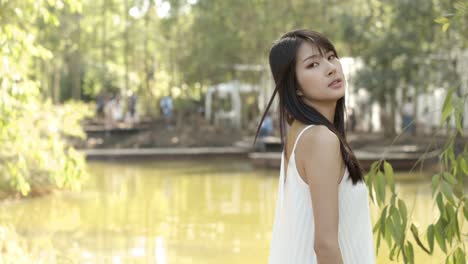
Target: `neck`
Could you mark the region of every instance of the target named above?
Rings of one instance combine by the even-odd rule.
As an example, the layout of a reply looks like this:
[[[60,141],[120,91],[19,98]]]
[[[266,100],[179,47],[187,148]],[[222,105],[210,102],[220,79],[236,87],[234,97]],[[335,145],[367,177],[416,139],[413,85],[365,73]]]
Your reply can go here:
[[[335,111],[336,107],[337,101],[316,101],[304,100],[306,104],[315,109],[323,115],[329,122],[333,124],[334,122]]]

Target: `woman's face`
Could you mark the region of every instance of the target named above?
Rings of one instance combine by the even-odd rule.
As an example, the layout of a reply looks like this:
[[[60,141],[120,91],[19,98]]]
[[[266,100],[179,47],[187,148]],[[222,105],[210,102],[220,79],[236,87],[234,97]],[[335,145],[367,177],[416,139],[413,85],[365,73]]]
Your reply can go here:
[[[306,103],[309,102],[313,103],[316,102],[331,101],[335,102],[345,95],[345,81],[341,64],[339,60],[335,55],[333,51],[328,51],[322,56],[316,46],[305,41],[299,48],[297,55],[296,66],[296,74],[298,82],[300,86],[297,93]]]

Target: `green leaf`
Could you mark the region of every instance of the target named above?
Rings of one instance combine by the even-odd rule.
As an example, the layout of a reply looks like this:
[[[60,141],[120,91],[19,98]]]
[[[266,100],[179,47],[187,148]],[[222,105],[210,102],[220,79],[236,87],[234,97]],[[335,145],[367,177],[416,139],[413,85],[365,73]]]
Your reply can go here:
[[[444,179],[446,179],[449,183],[453,185],[457,183],[457,181],[455,177],[451,174],[447,172],[444,172],[443,175]]]
[[[455,2],[454,4],[454,8],[459,12],[462,14],[465,14],[468,10],[468,4],[467,2],[459,1],[460,2]]]
[[[381,212],[380,215],[373,228],[373,232],[375,235],[375,233],[379,234],[380,233],[384,234],[385,230],[384,231],[384,226],[387,209],[388,206],[385,206]]]
[[[376,250],[376,255],[380,254],[379,253],[380,244],[382,236],[382,234],[383,233],[379,232],[377,237]]]
[[[393,222],[399,230],[400,228],[401,230],[402,226],[401,221],[400,214],[396,208],[397,207],[391,206],[390,208],[390,212]]]
[[[440,174],[437,174],[432,177],[432,196],[434,196],[435,191],[436,191],[440,181]]]
[[[463,129],[461,120],[462,118],[462,114],[460,112],[456,111],[455,116],[455,123],[459,133],[462,134],[463,134]]]
[[[465,253],[461,248],[457,248],[457,249],[454,253],[454,254],[456,261],[454,261],[458,264],[458,263],[462,264],[466,263],[466,257]]]
[[[391,206],[395,206],[396,198],[397,198],[396,194],[392,194],[392,196],[390,200],[390,202]]]
[[[376,192],[377,200],[378,204],[382,204],[385,203],[385,182],[384,175],[379,171],[376,176]]]
[[[386,178],[387,183],[390,187],[393,193],[395,191],[394,178],[394,174],[393,169],[390,163],[389,163],[385,161],[384,164],[384,170]]]
[[[394,261],[395,254],[398,252],[396,251],[398,247],[399,246],[395,243],[392,248],[390,252],[390,257],[389,255],[390,260]]]
[[[444,25],[443,23],[442,30],[444,32],[446,32],[448,29],[450,25],[450,23],[445,23]]]
[[[447,120],[451,113],[453,109],[453,107],[451,103],[449,104],[443,109],[441,118],[440,123],[442,124]]]
[[[466,220],[468,221],[468,197],[465,197],[464,200],[463,207],[463,211],[465,219]]]
[[[437,205],[441,216],[442,218],[446,217],[446,214],[445,213],[443,201],[442,194],[440,191],[437,195],[436,200]]]
[[[434,247],[434,225],[432,224],[428,226],[427,233],[427,239],[428,241],[430,254],[432,254]]]
[[[410,229],[416,242],[423,250],[429,254],[430,254],[429,248],[428,250],[423,244],[419,236],[418,231],[415,225],[413,224],[412,223]]]
[[[455,216],[453,220],[454,222],[454,232],[457,237],[459,241],[461,241],[460,232],[461,230],[459,225],[459,221],[457,216]]]
[[[396,237],[397,237],[396,233],[394,233],[396,230],[394,219],[394,217],[391,213],[389,209],[389,216],[386,220],[386,225],[390,226],[389,227],[390,233],[391,231],[392,236],[394,236],[394,240],[397,241]]]
[[[404,202],[400,199],[398,199],[398,207],[400,211],[401,217],[402,219],[406,220],[407,218],[407,208]]]
[[[390,224],[390,231],[392,236],[396,243],[401,243],[401,240],[403,231],[401,225],[399,217],[394,215],[399,215],[397,211],[396,214],[392,213],[392,217],[389,219],[388,219],[386,224]]]
[[[462,170],[465,175],[468,175],[468,167],[466,161],[462,156],[460,160],[460,165]]]
[[[414,252],[413,248],[412,243],[408,241],[406,247],[406,252],[407,258],[409,263],[414,263]]]
[[[449,150],[451,150],[447,153],[449,157],[449,158],[452,163],[456,163],[456,161],[454,151],[453,146],[454,145],[450,146]]]
[[[453,109],[452,96],[455,90],[453,88],[449,90],[445,98],[442,110],[442,114],[440,122],[442,125],[449,116]]]
[[[447,253],[446,243],[445,240],[445,236],[441,227],[438,223],[435,227],[435,238],[437,242],[438,243],[440,248],[442,249],[444,253]]]
[[[449,20],[445,17],[440,17],[434,20],[434,21],[439,24],[444,24],[449,22]]]
[[[382,212],[380,220],[380,223],[382,234],[385,235],[385,230],[386,232],[385,226],[385,222],[388,206],[385,206],[385,207]]]
[[[391,235],[390,225],[394,225],[393,224],[390,218],[389,219],[385,221],[385,239],[389,248],[392,246],[392,242]]]
[[[460,230],[461,230],[459,226],[457,213],[456,212],[456,208],[449,206],[446,207],[447,215],[449,216],[449,220],[450,220],[449,224],[447,227],[447,239],[451,245],[452,240],[455,235],[460,241]]]
[[[380,165],[380,161],[376,161],[372,163],[370,168],[369,173],[371,173],[371,172],[375,175],[378,170],[378,166]]]
[[[375,174],[374,174],[371,169],[367,175],[367,179],[368,179],[366,183],[368,187],[369,191],[369,195],[374,204],[376,204],[376,201],[374,197],[373,190],[372,192],[373,181],[375,177]]]
[[[375,233],[378,231],[380,231],[381,225],[380,221],[377,221],[373,227],[372,232]]]
[[[455,202],[453,198],[453,193],[452,186],[447,183],[446,181],[442,181],[441,186],[441,190],[444,195],[448,201],[452,204],[455,204]]]

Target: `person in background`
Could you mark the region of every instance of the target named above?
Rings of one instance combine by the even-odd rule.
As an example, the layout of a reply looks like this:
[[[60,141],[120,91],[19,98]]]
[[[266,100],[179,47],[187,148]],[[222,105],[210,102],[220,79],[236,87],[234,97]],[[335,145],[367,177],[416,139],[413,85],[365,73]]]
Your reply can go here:
[[[356,122],[356,116],[354,108],[350,107],[352,108],[349,108],[348,121],[348,128],[349,132],[355,132]]]
[[[425,106],[423,111],[420,122],[423,129],[424,134],[428,135],[431,134],[432,130],[432,113],[429,111],[429,107]]]
[[[96,116],[99,118],[105,117],[104,116],[105,98],[103,93],[101,93],[97,96],[96,101]]]
[[[259,137],[261,138],[269,136],[271,136],[273,132],[273,120],[270,113],[269,112],[263,121],[261,127],[260,126]]]
[[[106,131],[106,135],[108,135],[110,130],[114,128],[115,124],[113,118],[113,107],[114,102],[112,98],[113,98],[113,95],[109,94],[105,94],[104,103],[104,127]]]
[[[114,122],[118,122],[122,121],[123,117],[123,113],[121,101],[120,95],[116,95],[112,100],[112,114],[113,120]]]
[[[170,96],[166,96],[160,99],[160,108],[162,112],[165,121],[166,127],[167,128],[171,128],[172,117],[173,113],[173,106],[172,99]]]
[[[415,124],[413,123],[414,115],[413,108],[412,97],[408,97],[407,101],[403,104],[402,109],[402,128],[403,132],[408,132],[412,134],[414,133],[415,128]]]
[[[128,101],[128,112],[130,123],[133,124],[136,120],[136,109],[137,97],[135,93],[132,93],[129,98]]]

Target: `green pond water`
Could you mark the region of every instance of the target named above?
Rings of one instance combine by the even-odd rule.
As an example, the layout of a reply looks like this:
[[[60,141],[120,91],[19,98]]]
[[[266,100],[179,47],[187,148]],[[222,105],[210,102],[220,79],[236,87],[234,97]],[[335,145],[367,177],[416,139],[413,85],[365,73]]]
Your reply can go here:
[[[179,161],[141,161],[89,162],[88,167],[91,175],[79,193],[63,192],[38,198],[26,199],[18,201],[4,201],[0,203],[0,225],[12,225],[20,235],[31,241],[45,239],[51,242],[54,248],[66,255],[73,256],[73,260],[79,263],[156,263],[160,264],[267,263],[269,245],[277,192],[278,172],[274,170],[261,170],[253,168],[248,160],[214,159]],[[397,181],[397,189],[408,205],[417,225],[424,226],[432,222],[436,216],[430,192],[430,180]],[[416,250],[416,263],[441,263],[443,258],[423,255]],[[378,263],[398,263],[387,261],[387,247],[382,247],[378,257]],[[376,220],[378,211],[372,206],[372,220]],[[407,177],[400,174],[401,179]]]

